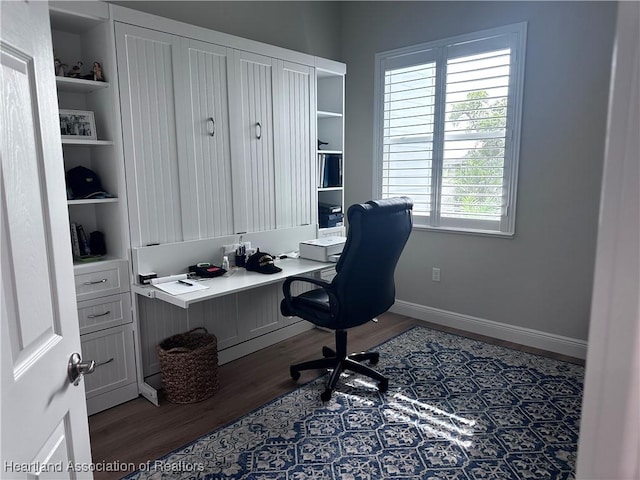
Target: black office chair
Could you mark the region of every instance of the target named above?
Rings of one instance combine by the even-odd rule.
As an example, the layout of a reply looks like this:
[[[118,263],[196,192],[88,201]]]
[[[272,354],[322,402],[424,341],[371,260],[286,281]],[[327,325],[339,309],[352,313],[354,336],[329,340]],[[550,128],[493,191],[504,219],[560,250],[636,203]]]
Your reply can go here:
[[[290,366],[291,378],[298,380],[301,370],[328,368],[333,370],[321,398],[324,402],[329,400],[343,370],[348,370],[362,374],[378,381],[378,391],[385,392],[388,387],[388,378],[359,362],[367,360],[374,365],[378,363],[379,356],[378,352],[365,352],[347,355],[347,329],[366,323],[386,311],[393,305],[395,297],[394,270],[411,231],[412,223],[411,212],[413,205],[409,198],[401,197],[352,205],[347,212],[349,227],[346,243],[336,267],[337,274],[331,282],[304,276],[293,276],[286,279],[283,285],[284,298],[281,303],[281,312],[286,316],[298,316],[319,326],[335,330],[336,351],[326,346],[322,348],[323,358]],[[298,281],[307,282],[321,287],[295,296],[291,296],[291,284]]]

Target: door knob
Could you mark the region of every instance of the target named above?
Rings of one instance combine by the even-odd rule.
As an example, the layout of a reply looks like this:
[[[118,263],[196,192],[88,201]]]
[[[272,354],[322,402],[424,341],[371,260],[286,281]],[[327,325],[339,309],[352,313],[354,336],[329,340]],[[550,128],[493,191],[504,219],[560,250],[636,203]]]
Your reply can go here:
[[[72,354],[69,360],[68,367],[68,376],[70,383],[73,383],[74,387],[78,385],[83,375],[93,373],[95,370],[95,361],[92,360],[87,362],[83,362],[80,354],[76,352]]]

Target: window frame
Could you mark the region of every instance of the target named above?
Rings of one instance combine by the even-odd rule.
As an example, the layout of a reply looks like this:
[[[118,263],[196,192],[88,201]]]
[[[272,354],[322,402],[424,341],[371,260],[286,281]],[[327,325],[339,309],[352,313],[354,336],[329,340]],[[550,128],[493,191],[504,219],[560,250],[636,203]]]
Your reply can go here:
[[[374,105],[374,153],[373,190],[380,199],[383,191],[384,115],[385,71],[436,61],[436,97],[432,168],[432,199],[432,215],[414,215],[414,228],[449,232],[506,237],[513,237],[515,233],[515,220],[520,148],[521,125],[527,26],[527,21],[386,51],[375,54]],[[455,58],[464,55],[471,55],[486,51],[482,44],[490,45],[497,39],[504,44],[505,40],[511,49],[509,83],[503,176],[505,180],[502,190],[505,206],[500,221],[440,217],[440,177],[442,173],[444,138],[446,79],[446,63],[448,58]]]

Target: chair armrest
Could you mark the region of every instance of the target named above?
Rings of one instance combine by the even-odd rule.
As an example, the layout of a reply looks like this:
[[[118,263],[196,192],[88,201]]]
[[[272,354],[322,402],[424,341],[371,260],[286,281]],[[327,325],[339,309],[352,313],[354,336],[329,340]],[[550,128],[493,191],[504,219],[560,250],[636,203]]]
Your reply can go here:
[[[330,286],[330,282],[312,277],[300,275],[295,276],[291,276],[286,278],[283,286],[283,290],[287,289],[286,290],[290,292],[290,285],[295,281],[301,281],[314,284],[323,288],[326,288]],[[285,290],[285,296],[286,292]]]
[[[300,281],[313,284],[320,287],[326,291],[328,295],[330,304],[330,309],[332,313],[332,316],[336,316],[339,308],[338,300],[331,288],[331,282],[307,276],[297,275],[295,276],[291,276],[286,278],[283,284],[284,301],[288,309],[291,309],[291,284],[296,281]]]
[[[319,286],[324,289],[329,288],[330,283],[324,280],[318,279],[311,277],[299,275],[291,276],[286,278],[283,284],[283,292],[287,305],[290,305],[291,295],[291,284],[295,281],[300,281],[310,283]]]

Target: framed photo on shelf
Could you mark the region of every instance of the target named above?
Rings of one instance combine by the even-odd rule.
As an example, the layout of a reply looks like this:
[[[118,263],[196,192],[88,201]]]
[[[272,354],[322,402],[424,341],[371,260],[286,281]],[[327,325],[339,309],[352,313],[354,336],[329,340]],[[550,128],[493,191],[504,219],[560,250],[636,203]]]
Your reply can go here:
[[[77,139],[96,140],[97,138],[94,114],[92,111],[70,110],[59,109],[60,125],[60,130],[62,139]]]

